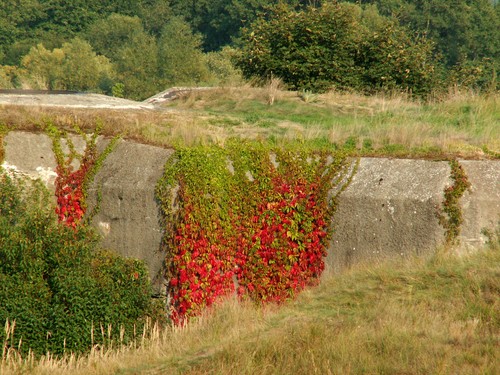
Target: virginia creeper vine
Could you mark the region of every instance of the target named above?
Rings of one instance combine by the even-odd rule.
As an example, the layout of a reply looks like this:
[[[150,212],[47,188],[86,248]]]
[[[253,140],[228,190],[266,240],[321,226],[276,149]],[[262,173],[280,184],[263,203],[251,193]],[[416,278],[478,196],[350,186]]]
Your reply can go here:
[[[454,184],[444,189],[444,200],[438,216],[440,223],[445,229],[445,237],[447,245],[454,245],[458,243],[458,238],[463,220],[462,210],[458,202],[468,188],[469,189],[471,185],[463,168],[457,160],[452,159],[449,162],[451,170],[451,177]]]
[[[328,200],[328,193],[332,186],[332,181],[340,181],[338,175],[347,172],[346,159],[343,155],[297,148],[275,149],[261,143],[244,143],[240,141],[221,147],[204,147],[179,149],[166,165],[164,177],[157,184],[157,193],[165,218],[165,234],[164,245],[168,254],[167,261],[171,317],[175,324],[183,324],[190,316],[195,316],[223,296],[235,293],[240,297],[262,302],[283,302],[308,285],[315,284],[324,268],[324,258],[328,241],[331,216],[334,210],[334,202]]]
[[[59,222],[74,228],[80,223],[86,211],[86,193],[88,185],[106,157],[112,150],[118,138],[114,138],[108,145],[103,152],[99,154],[97,150],[97,137],[99,136],[100,126],[98,125],[95,130],[90,136],[77,129],[77,131],[85,141],[85,149],[82,155],[78,154],[70,138],[54,126],[50,124],[46,127],[47,134],[52,138],[53,146],[53,150],[57,164],[56,169],[57,176],[55,180],[55,194],[57,199],[56,212]],[[61,139],[66,141],[69,151],[67,155],[63,150]],[[76,159],[79,161],[79,167],[75,169],[72,162]]]

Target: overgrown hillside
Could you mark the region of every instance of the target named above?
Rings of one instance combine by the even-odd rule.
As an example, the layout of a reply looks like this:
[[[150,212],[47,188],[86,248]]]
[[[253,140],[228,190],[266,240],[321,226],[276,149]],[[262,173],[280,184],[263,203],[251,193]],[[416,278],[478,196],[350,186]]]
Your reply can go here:
[[[184,92],[178,99],[161,104],[157,111],[103,110],[5,106],[0,111],[0,123],[5,131],[12,130],[40,131],[48,122],[71,132],[76,126],[91,133],[100,123],[104,136],[120,136],[150,144],[167,147],[218,144],[222,145],[231,138],[267,140],[278,146],[293,142],[306,143],[315,148],[343,149],[355,155],[378,156],[420,157],[438,159],[451,157],[480,158],[497,158],[500,151],[500,98],[498,94],[480,95],[465,91],[453,91],[426,101],[413,100],[402,94],[368,96],[333,92],[322,94],[300,91],[285,91],[281,89],[279,80],[274,80],[265,86],[258,88],[248,86],[217,88]]]
[[[321,285],[307,290],[294,301],[278,309],[268,307],[264,309],[247,304],[224,303],[183,329],[173,328],[153,330],[152,338],[140,341],[127,349],[101,348],[82,358],[70,357],[58,360],[49,357],[37,362],[15,357],[2,362],[2,374],[25,372],[36,374],[72,373],[77,374],[145,373],[222,374],[291,374],[321,373],[330,374],[363,373],[406,374],[452,373],[469,374],[494,374],[499,367],[500,345],[500,250],[498,240],[493,237],[490,247],[474,255],[460,258],[440,253],[428,260],[416,259],[402,263],[360,266],[344,275],[325,275]]]

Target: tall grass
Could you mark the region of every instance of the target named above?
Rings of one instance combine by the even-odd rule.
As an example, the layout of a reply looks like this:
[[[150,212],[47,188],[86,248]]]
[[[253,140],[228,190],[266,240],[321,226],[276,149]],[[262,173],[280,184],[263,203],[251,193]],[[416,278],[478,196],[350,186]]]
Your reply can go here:
[[[62,358],[44,357],[39,360],[11,356],[2,360],[0,372],[6,374],[27,372],[37,374],[140,374],[362,374],[495,374],[500,364],[500,248],[498,240],[490,248],[462,258],[439,253],[430,259],[417,259],[387,263],[375,266],[363,265],[341,275],[326,275],[320,286],[308,290],[287,305],[263,308],[230,299],[182,328],[152,328],[147,338],[128,347],[116,348],[95,348],[89,355],[81,357],[69,356]]]
[[[170,146],[178,144],[223,143],[228,137],[236,137],[256,139],[271,139],[280,143],[294,140],[342,145],[348,140],[354,139],[360,152],[365,155],[443,156],[450,153],[469,158],[482,158],[500,152],[500,97],[498,93],[487,95],[477,95],[473,93],[454,91],[447,95],[424,102],[412,100],[403,94],[367,96],[333,92],[314,96],[314,100],[307,99],[304,93],[279,91],[279,82],[271,81],[267,86],[258,88],[248,86],[215,88],[211,90],[195,90],[175,101],[168,103],[157,111],[147,110],[139,111],[25,108],[14,106],[4,106],[0,108],[0,123],[12,129],[33,130],[39,124],[49,121],[70,129],[76,124],[85,129],[94,127],[97,120],[104,124],[104,133],[108,135],[121,134],[125,137],[160,146]],[[483,150],[493,151],[485,154]]]

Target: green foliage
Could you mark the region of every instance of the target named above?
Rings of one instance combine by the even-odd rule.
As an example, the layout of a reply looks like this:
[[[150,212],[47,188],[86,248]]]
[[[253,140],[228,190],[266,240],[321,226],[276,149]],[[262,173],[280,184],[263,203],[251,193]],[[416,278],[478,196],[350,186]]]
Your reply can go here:
[[[242,72],[233,65],[232,61],[237,53],[237,51],[230,47],[224,47],[221,51],[215,52],[210,52],[205,54],[206,64],[210,75],[209,79],[217,85],[223,85],[228,84],[234,86],[236,86],[243,81]]]
[[[99,84],[108,77],[113,76],[112,66],[107,58],[103,56],[97,56],[88,43],[78,38],[74,38],[71,42],[64,43],[62,47],[49,51],[41,43],[31,49],[29,54],[24,57],[22,61],[22,65],[25,70],[24,81],[34,88],[40,88],[84,91],[95,90],[99,90]]]
[[[114,61],[119,81],[124,84],[124,96],[131,99],[140,100],[144,99],[158,92],[159,87],[158,70],[158,48],[155,39],[151,36],[145,33],[139,33],[133,35],[128,43],[122,46],[117,52],[117,57]]]
[[[247,78],[256,77],[263,79],[272,75],[280,77],[291,89],[322,91],[334,88],[343,90],[347,89],[368,92],[383,90],[407,90],[417,94],[424,94],[432,89],[434,82],[434,64],[432,43],[423,38],[413,38],[408,31],[396,25],[390,20],[379,15],[374,7],[364,11],[360,6],[344,3],[328,3],[319,8],[309,7],[302,11],[295,11],[287,6],[281,5],[274,7],[270,15],[260,18],[244,32],[244,39],[239,64]]]
[[[158,50],[155,38],[146,33],[139,18],[117,14],[113,14],[108,17],[97,21],[90,26],[85,34],[87,39],[97,52],[109,58],[116,72],[116,79],[110,83],[110,94],[115,84],[119,83],[123,85],[120,95],[134,99],[143,99],[156,93],[160,87],[158,83]]]
[[[143,99],[171,84],[197,83],[201,72],[206,75],[205,62],[195,63],[190,58],[188,66],[194,69],[190,74],[181,74],[177,83],[162,77],[176,75],[175,71],[169,71],[169,62],[157,61],[158,49],[174,43],[174,60],[183,48],[175,45],[175,40],[160,41],[163,30],[170,21],[182,17],[190,27],[187,47],[195,34],[198,47],[207,52],[219,51],[225,46],[248,46],[250,30],[242,33],[242,28],[274,17],[270,8],[285,7],[302,15],[319,15],[323,7],[351,9],[351,15],[341,11],[328,19],[326,24],[342,28],[328,33],[326,29],[314,36],[308,30],[316,21],[301,20],[303,27],[297,22],[293,41],[283,43],[278,39],[277,60],[287,58],[285,51],[290,48],[288,55],[297,55],[288,73],[296,80],[298,74],[305,77],[299,89],[330,88],[333,76],[334,87],[367,91],[411,88],[414,93],[425,93],[436,78],[443,76],[446,84],[470,87],[481,90],[499,90],[496,74],[500,68],[500,39],[497,31],[500,27],[500,6],[496,0],[458,0],[451,2],[436,0],[349,0],[364,7],[359,23],[359,6],[351,8],[344,3],[306,0],[196,0],[125,0],[117,2],[110,0],[69,1],[53,0],[4,0],[0,9],[0,64],[19,67],[23,57],[30,53],[30,49],[41,44],[51,52],[77,37],[88,40],[96,52],[109,58],[119,72],[118,76],[105,77],[93,90],[110,94],[115,83],[125,84],[124,96],[136,99]],[[446,65],[443,70],[433,71],[434,62],[429,55],[441,56]],[[392,26],[379,16],[371,17],[375,11],[366,5],[375,5],[382,15],[396,20]],[[22,87],[27,82],[2,80],[2,87]],[[317,43],[319,34],[326,36],[322,47],[304,47],[310,42]],[[44,79],[36,76],[27,86],[44,87]],[[216,75],[202,81],[217,85],[219,79]],[[214,55],[209,55],[208,64],[214,65]],[[437,45],[431,46],[422,36],[429,38]],[[271,66],[274,76],[279,76],[275,66]],[[255,57],[247,55],[243,59],[255,61]],[[333,51],[330,55],[323,53],[322,48]],[[269,76],[269,72],[258,72],[257,75]],[[365,51],[355,49],[358,43]],[[342,19],[348,21],[343,30]],[[359,55],[365,58],[361,61],[355,60]],[[357,30],[362,23],[365,30]],[[365,23],[370,17],[375,22]],[[405,52],[399,54],[400,45]],[[173,60],[172,66],[180,66]],[[407,27],[411,32],[399,27]],[[284,31],[278,28],[275,33]]]
[[[383,15],[395,17],[401,25],[406,26],[419,33],[424,33],[429,38],[435,42],[438,53],[442,56],[447,68],[451,70],[451,84],[456,84],[463,87],[466,77],[468,86],[476,89],[487,90],[491,89],[492,72],[487,70],[478,73],[477,69],[482,69],[486,61],[498,71],[500,67],[500,39],[497,34],[500,27],[500,5],[490,0],[479,0],[475,1],[463,0],[450,1],[432,0],[365,0],[360,3],[375,4]],[[456,76],[457,70],[466,73],[461,77]],[[467,77],[467,69],[473,73],[471,77]]]
[[[132,42],[135,35],[141,34],[145,34],[141,21],[138,17],[133,17],[117,14],[112,14],[106,18],[100,19],[90,25],[84,34],[85,38],[92,46],[95,52],[106,57],[113,61],[117,60],[121,48]]]
[[[498,72],[500,72],[500,58],[496,60],[489,58],[482,58],[481,60],[471,61],[465,59],[448,71],[448,82],[457,87],[458,88],[470,88],[479,92],[494,92],[500,90],[500,79],[498,79]]]
[[[453,159],[449,162],[451,170],[451,177],[454,184],[446,188],[444,192],[444,199],[441,211],[439,212],[438,216],[440,223],[445,229],[446,245],[454,245],[458,243],[458,238],[463,220],[462,210],[459,203],[460,199],[463,195],[471,186],[463,168],[458,161]]]
[[[44,15],[43,6],[36,0],[24,0],[21,5],[20,2],[15,0],[3,0],[0,9],[0,51],[4,50],[4,54],[9,46],[20,39],[23,39],[33,35],[33,26],[37,24],[42,18]]]
[[[87,351],[95,344],[125,343],[134,339],[135,329],[140,329],[146,318],[155,312],[150,298],[151,292],[148,274],[143,263],[132,259],[125,259],[97,249],[97,235],[90,227],[80,226],[73,229],[57,223],[48,191],[40,182],[27,180],[3,172],[0,176],[0,321],[15,324],[14,332],[0,331],[0,341],[24,354],[30,350],[37,354]]]
[[[14,66],[0,66],[0,88],[8,89],[12,89],[16,87],[17,83],[18,83],[19,77],[22,73],[22,70]]]
[[[201,51],[201,45],[202,39],[200,35],[193,33],[189,25],[180,18],[173,17],[165,26],[162,31],[158,43],[158,58],[159,74],[166,85],[192,85],[207,80],[208,74],[204,57]]]

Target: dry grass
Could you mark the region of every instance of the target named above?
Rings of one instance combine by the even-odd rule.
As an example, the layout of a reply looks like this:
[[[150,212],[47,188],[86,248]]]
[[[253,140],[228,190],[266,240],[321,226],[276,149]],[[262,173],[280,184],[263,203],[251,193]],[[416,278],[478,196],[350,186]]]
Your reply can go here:
[[[11,129],[36,130],[48,120],[70,130],[75,124],[85,129],[92,129],[97,121],[103,122],[105,135],[117,135],[147,143],[167,147],[180,144],[191,145],[199,143],[223,143],[227,138],[272,139],[277,143],[298,140],[321,144],[328,143],[342,146],[346,141],[354,139],[360,152],[365,155],[421,156],[440,157],[449,153],[468,158],[479,158],[490,157],[483,152],[485,148],[496,153],[500,153],[500,95],[478,96],[471,93],[454,92],[445,97],[426,102],[410,100],[402,94],[370,96],[332,92],[314,96],[314,100],[305,100],[304,93],[281,91],[279,81],[273,80],[263,87],[257,88],[249,86],[215,88],[211,90],[196,90],[156,110],[94,110],[7,106],[0,107],[0,123]]]
[[[137,343],[136,347],[94,350],[90,354],[78,358],[73,356],[58,359],[47,356],[37,360],[23,359],[12,355],[2,361],[0,372],[5,375],[16,373],[53,374],[238,374],[494,374],[500,365],[500,247],[492,248],[464,258],[441,254],[429,260],[418,259],[375,266],[365,265],[341,275],[326,275],[321,285],[303,292],[298,299],[282,307],[259,308],[247,303],[237,303],[233,300],[224,303],[184,328],[167,328],[162,330],[152,326],[150,339]]]

